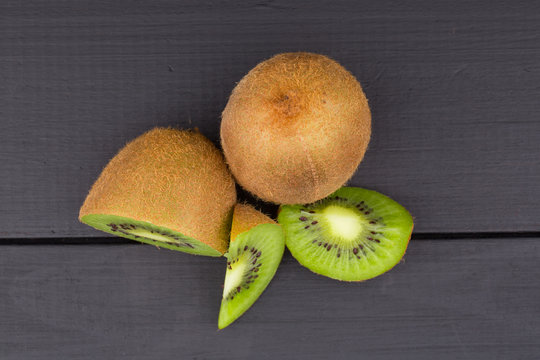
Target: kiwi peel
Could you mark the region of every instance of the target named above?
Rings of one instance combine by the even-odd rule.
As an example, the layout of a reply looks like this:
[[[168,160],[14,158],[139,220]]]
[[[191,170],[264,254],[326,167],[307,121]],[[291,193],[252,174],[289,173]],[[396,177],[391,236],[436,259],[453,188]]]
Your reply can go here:
[[[277,221],[283,226],[286,238],[286,244],[292,255],[304,266],[316,273],[332,278],[345,281],[363,281],[377,276],[389,270],[397,264],[405,253],[413,228],[413,220],[408,211],[395,201],[375,191],[350,187],[343,187],[328,197],[315,203],[306,205],[287,205],[281,206]]]
[[[79,213],[80,221],[102,231],[138,241],[188,253],[211,256],[221,256],[227,249],[233,207],[236,201],[236,193],[235,184],[220,152],[210,141],[197,131],[189,131],[166,128],[156,128],[140,136],[128,144],[110,161],[92,187]]]
[[[279,204],[311,203],[327,196],[342,186],[353,174],[363,157],[370,139],[371,129],[371,115],[367,100],[360,84],[353,75],[335,61],[323,55],[299,52],[279,54],[257,65],[235,87],[223,112],[221,126],[221,142],[227,162],[238,183],[247,190],[263,200]]]
[[[269,217],[256,209],[250,205],[246,204],[239,203],[235,205],[234,209],[230,237],[232,243],[240,233],[248,231],[252,228],[258,225],[266,223],[273,224],[277,224],[274,220]]]
[[[281,227],[268,217],[248,205],[242,204],[236,204],[234,211],[230,247],[226,254],[227,260],[227,268],[224,285],[222,301],[218,321],[218,328],[222,329],[228,326],[248,310],[264,291],[275,274],[283,255],[285,244],[285,239]]]

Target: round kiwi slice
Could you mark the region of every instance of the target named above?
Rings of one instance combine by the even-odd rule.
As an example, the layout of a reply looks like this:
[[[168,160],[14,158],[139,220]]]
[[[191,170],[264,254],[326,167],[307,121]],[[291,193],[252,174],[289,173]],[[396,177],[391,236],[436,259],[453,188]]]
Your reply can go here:
[[[219,329],[224,329],[249,309],[262,293],[273,277],[280,263],[284,252],[285,240],[281,227],[268,217],[248,205],[237,204],[234,211],[230,246],[228,251],[225,255],[228,260],[223,292],[223,296],[219,315],[218,324]]]
[[[283,227],[286,238],[286,244],[294,257],[304,266],[316,273],[344,281],[361,281],[375,277],[389,270],[397,264],[405,253],[413,228],[413,219],[407,210],[395,201],[375,191],[351,187],[343,187],[328,197],[313,204],[281,206],[278,221]]]
[[[278,204],[311,203],[327,196],[342,186],[353,174],[363,157],[370,139],[371,129],[371,115],[367,100],[360,84],[354,76],[334,60],[319,54],[301,52],[279,54],[257,65],[235,87],[222,114],[221,131],[221,141],[225,156],[233,174],[240,185],[261,199]]]
[[[227,250],[232,211],[236,198],[235,184],[220,152],[211,142],[198,132],[165,128],[156,128],[140,136],[128,144],[110,161],[92,187],[80,211],[79,217],[80,221],[105,232],[146,243],[199,255],[220,256]]]

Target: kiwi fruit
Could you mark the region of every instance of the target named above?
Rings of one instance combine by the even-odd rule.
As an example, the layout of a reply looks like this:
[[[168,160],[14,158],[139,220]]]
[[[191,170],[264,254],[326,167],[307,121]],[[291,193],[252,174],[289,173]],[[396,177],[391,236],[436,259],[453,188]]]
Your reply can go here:
[[[210,141],[197,131],[180,130],[169,128],[155,128],[140,136],[126,145],[108,164],[92,187],[80,210],[79,220],[99,230],[145,243],[194,254],[213,256],[220,256],[227,250],[233,205],[237,202],[235,184],[220,152]]]
[[[286,238],[286,244],[292,255],[304,266],[316,273],[332,278],[345,281],[363,281],[377,276],[389,270],[397,264],[405,253],[413,228],[413,219],[407,210],[395,201],[375,191],[351,187],[343,187],[323,200],[307,205],[286,205],[280,207],[278,221],[283,227]]]
[[[368,103],[360,84],[353,75],[334,60],[319,54],[301,52],[279,54],[257,65],[235,87],[222,114],[221,131],[221,141],[225,157],[234,176],[241,186],[263,200],[279,204],[311,203],[327,196],[337,190],[352,176],[363,157],[369,142],[371,131],[371,116]]]
[[[234,209],[230,245],[228,251],[225,255],[227,259],[227,266],[222,299],[218,322],[219,329],[223,329],[233,322],[252,306],[265,289],[273,277],[280,263],[284,252],[285,240],[281,227],[268,217],[247,204],[237,204]]]

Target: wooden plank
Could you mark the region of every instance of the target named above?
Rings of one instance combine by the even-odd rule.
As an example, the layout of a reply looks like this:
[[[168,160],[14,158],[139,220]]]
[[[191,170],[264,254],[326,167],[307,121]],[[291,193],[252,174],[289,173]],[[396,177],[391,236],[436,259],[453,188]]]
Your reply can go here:
[[[343,283],[315,275],[303,268],[287,253],[275,279],[258,301],[242,318],[225,330],[217,331],[217,321],[225,264],[224,259],[198,257],[141,245],[97,246],[1,246],[0,255],[0,358],[5,359],[168,359],[346,359],[357,358],[382,359],[534,359],[540,352],[540,289],[537,285],[540,274],[540,239],[509,239],[413,241],[404,261],[389,273],[364,283]]]
[[[219,116],[235,83],[258,62],[278,52],[304,50],[320,52],[336,58],[355,74],[363,84],[373,111],[373,139],[366,157],[351,184],[380,190],[406,205],[417,218],[416,232],[539,231],[540,161],[540,101],[540,3],[533,1],[419,1],[414,3],[389,1],[261,1],[257,2],[176,0],[91,2],[81,1],[1,1],[0,6],[0,177],[0,238],[102,236],[77,222],[77,211],[88,189],[110,157],[131,138],[154,126],[197,127],[214,141],[218,141]]]

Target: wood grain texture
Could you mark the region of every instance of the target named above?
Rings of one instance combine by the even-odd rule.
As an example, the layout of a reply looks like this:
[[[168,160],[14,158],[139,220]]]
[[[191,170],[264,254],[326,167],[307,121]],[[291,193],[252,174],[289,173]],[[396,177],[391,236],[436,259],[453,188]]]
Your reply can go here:
[[[217,331],[217,319],[225,267],[224,259],[197,257],[141,245],[97,246],[1,246],[0,255],[0,356],[3,360],[62,359],[281,359],[435,359],[470,360],[537,359],[540,352],[540,290],[538,286],[540,247],[539,239],[501,240],[464,240],[413,241],[404,261],[386,275],[363,283],[344,283],[318,276],[301,267],[288,253],[269,288],[245,315],[225,330]]]
[[[540,227],[540,145],[540,3],[533,1],[342,1],[197,1],[193,0],[119,1],[7,1],[0,2],[0,219],[0,238],[102,236],[76,221],[78,209],[91,185],[107,162],[123,144],[153,126],[197,127],[214,141],[218,140],[219,116],[235,83],[256,63],[278,52],[302,50],[320,52],[335,58],[356,75],[364,87],[373,111],[373,138],[365,159],[350,184],[379,190],[406,205],[417,219],[416,232],[539,231]]]

